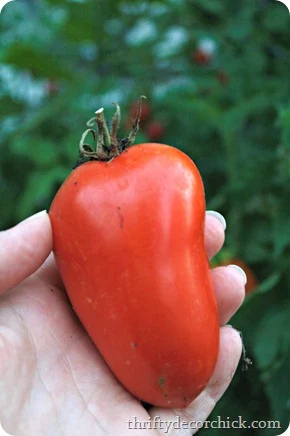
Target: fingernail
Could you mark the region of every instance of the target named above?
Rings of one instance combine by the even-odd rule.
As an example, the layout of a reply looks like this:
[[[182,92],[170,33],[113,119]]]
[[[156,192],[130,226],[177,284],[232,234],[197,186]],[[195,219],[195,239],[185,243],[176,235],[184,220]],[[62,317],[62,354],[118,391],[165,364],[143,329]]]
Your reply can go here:
[[[234,264],[229,265],[227,266],[233,268],[237,271],[239,271],[239,272],[242,276],[244,281],[244,285],[246,285],[247,281],[247,277],[246,274],[242,268]]]
[[[48,211],[44,210],[42,211],[41,211],[25,219],[24,221],[29,221],[44,215],[48,213],[46,212]]]
[[[223,227],[225,231],[227,226],[226,221],[223,215],[218,212],[214,211],[207,211],[206,214],[212,216],[213,216],[218,219],[223,226]]]

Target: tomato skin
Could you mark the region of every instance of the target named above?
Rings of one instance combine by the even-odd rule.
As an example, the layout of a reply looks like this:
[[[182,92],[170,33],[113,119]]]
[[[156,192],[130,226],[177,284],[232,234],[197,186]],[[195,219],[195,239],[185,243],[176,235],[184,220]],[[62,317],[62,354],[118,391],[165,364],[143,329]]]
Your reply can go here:
[[[91,338],[116,377],[134,396],[148,403],[162,407],[186,407],[206,386],[213,372],[216,363],[219,346],[219,323],[217,307],[204,240],[205,201],[202,180],[194,163],[182,152],[172,147],[154,143],[135,145],[110,162],[89,161],[75,169],[63,184],[56,196],[49,212],[52,224],[54,239],[54,252],[60,273],[73,307]]]

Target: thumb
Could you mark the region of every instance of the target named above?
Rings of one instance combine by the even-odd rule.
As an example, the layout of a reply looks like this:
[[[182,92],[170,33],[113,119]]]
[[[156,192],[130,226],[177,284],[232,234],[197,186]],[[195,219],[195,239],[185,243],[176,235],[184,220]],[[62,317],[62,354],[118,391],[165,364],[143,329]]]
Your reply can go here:
[[[52,249],[52,231],[49,217],[46,211],[42,211],[30,217],[14,227],[8,230],[0,232],[0,295],[9,289],[19,284],[37,270],[48,256]]]

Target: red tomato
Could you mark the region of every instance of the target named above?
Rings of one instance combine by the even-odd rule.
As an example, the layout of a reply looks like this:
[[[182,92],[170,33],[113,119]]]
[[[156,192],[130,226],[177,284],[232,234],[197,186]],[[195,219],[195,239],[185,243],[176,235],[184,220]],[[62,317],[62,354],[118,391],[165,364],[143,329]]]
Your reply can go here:
[[[148,403],[163,407],[186,407],[207,385],[216,364],[219,346],[219,321],[217,307],[204,240],[205,199],[202,180],[194,163],[182,152],[170,146],[153,143],[132,146],[111,161],[90,161],[76,168],[62,185],[54,200],[50,210],[54,239],[54,251],[59,270],[73,307],[88,333],[116,377],[134,396]]]
[[[229,82],[229,77],[227,73],[223,71],[217,71],[216,76],[219,82],[223,85],[227,85]]]
[[[202,38],[198,43],[196,50],[192,53],[193,58],[197,64],[209,64],[212,60],[215,54],[216,50],[216,43],[213,39],[209,38]]]
[[[163,137],[165,129],[164,128],[163,124],[160,122],[154,121],[156,122],[151,122],[147,127],[146,131],[150,139],[150,140],[155,141],[159,140]]]
[[[197,49],[198,50],[194,51],[192,55],[194,60],[196,63],[201,65],[208,64],[210,61],[212,57],[212,56],[206,53],[201,50]]]
[[[49,97],[51,97],[57,94],[59,94],[58,93],[60,89],[59,84],[54,80],[49,80],[46,85],[47,93]]]
[[[147,121],[151,114],[151,109],[147,102],[143,102],[142,105],[142,110],[140,118],[140,122],[141,126],[145,121]],[[138,103],[136,103],[131,106],[130,111],[131,118],[135,118],[137,114],[138,110]]]

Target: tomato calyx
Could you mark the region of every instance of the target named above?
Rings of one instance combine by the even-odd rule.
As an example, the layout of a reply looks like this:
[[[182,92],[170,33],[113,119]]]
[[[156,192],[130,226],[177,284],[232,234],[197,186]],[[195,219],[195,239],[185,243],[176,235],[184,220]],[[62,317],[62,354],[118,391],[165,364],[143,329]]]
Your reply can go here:
[[[138,100],[138,109],[132,124],[132,128],[129,134],[125,138],[121,139],[117,137],[119,127],[121,118],[121,113],[119,105],[116,103],[112,103],[116,108],[116,110],[112,120],[110,131],[108,128],[104,115],[104,109],[101,108],[95,112],[95,117],[91,118],[87,123],[88,128],[82,135],[79,146],[79,165],[87,160],[110,161],[116,157],[129,147],[133,145],[134,142],[139,129],[142,107],[142,100],[147,98],[145,96],[141,96]],[[86,139],[89,134],[92,134],[95,145],[95,151],[90,144],[86,144]],[[97,127],[97,133],[93,128],[96,123]]]

